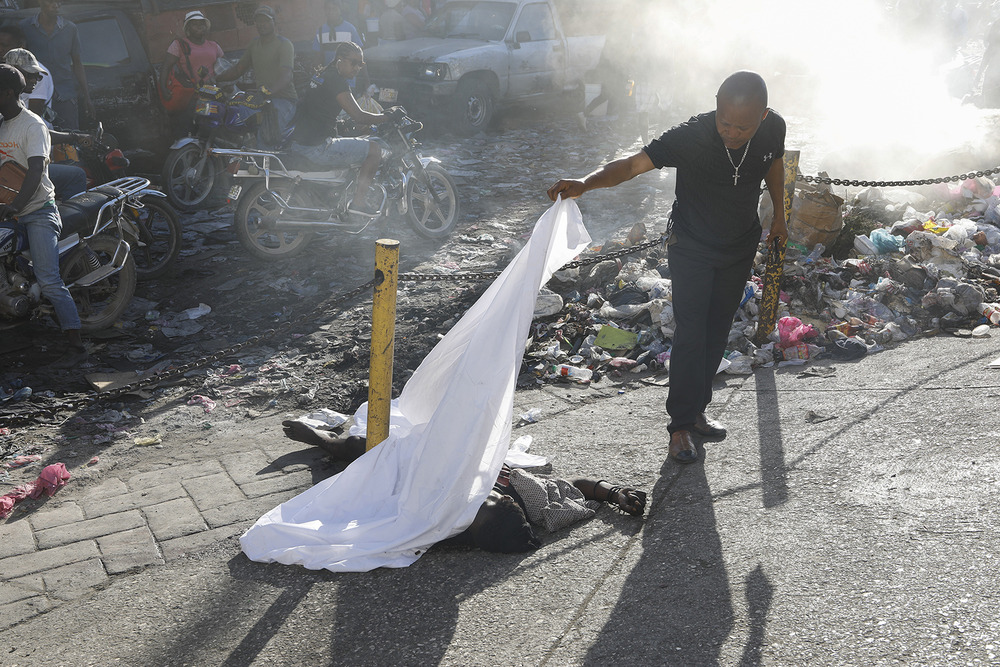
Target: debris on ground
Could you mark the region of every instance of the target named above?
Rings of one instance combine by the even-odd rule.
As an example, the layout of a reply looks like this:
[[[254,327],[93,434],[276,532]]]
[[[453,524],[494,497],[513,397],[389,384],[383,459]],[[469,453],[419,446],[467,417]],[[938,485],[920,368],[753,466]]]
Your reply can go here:
[[[749,375],[756,367],[804,365],[817,360],[853,361],[913,337],[946,332],[967,337],[987,337],[1000,321],[1000,188],[987,178],[975,178],[950,186],[936,186],[917,192],[865,188],[846,204],[840,222],[818,222],[820,205],[835,211],[844,200],[811,190],[811,217],[805,231],[790,234],[790,238],[824,239],[810,247],[790,241],[786,254],[777,322],[768,342],[759,349],[753,343],[759,301],[762,295],[763,249],[758,257],[730,333],[724,373]],[[568,381],[587,384],[607,375],[620,380],[629,371],[648,375],[668,372],[673,326],[670,272],[666,256],[656,249],[620,260],[592,264],[554,277],[540,298],[525,360],[539,382]],[[605,251],[603,247],[580,257],[581,261]],[[565,304],[557,310],[553,307],[560,297]]]

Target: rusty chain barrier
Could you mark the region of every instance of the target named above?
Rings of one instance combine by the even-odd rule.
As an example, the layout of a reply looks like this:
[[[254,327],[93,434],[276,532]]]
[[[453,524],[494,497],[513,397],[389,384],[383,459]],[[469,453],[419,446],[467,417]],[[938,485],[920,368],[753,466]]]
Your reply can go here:
[[[962,181],[972,178],[989,176],[1000,173],[1000,166],[992,169],[967,173],[946,177],[942,177],[918,180],[882,181],[854,180],[804,175],[798,174],[797,180],[808,183],[816,183],[855,187],[910,187]]]
[[[351,300],[379,284],[379,279],[373,279],[347,292],[327,298],[306,312],[295,318],[279,324],[232,346],[162,372],[113,389],[76,399],[62,400],[57,405],[29,412],[4,415],[5,421],[21,423],[52,416],[56,412],[68,410],[82,410],[100,402],[116,398],[131,392],[182,377],[190,371],[231,356],[244,349],[280,335],[315,317],[316,313]],[[450,282],[494,280],[502,271],[490,272],[473,272],[450,274],[399,274],[398,281],[423,282]],[[662,238],[624,248],[610,253],[568,263],[562,269],[574,268],[611,260],[662,244]]]
[[[111,390],[90,395],[83,398],[60,401],[58,405],[25,413],[14,413],[4,416],[5,421],[21,423],[33,421],[41,417],[47,417],[64,410],[81,410],[102,401],[115,398],[134,391],[181,377],[187,372],[226,358],[246,348],[275,337],[313,318],[318,311],[346,302],[375,287],[379,283],[376,278],[347,292],[327,298],[308,311],[291,320],[279,324],[228,348],[175,367],[163,372]],[[796,179],[801,182],[853,187],[910,187],[963,181],[971,178],[992,176],[1000,173],[999,166],[992,169],[965,173],[951,176],[916,180],[884,181],[856,180],[798,174]],[[431,274],[402,273],[398,275],[399,282],[450,282],[495,280],[503,271],[482,272]],[[612,260],[665,244],[665,236],[643,243],[625,247],[615,251],[567,263],[560,270],[577,268]]]

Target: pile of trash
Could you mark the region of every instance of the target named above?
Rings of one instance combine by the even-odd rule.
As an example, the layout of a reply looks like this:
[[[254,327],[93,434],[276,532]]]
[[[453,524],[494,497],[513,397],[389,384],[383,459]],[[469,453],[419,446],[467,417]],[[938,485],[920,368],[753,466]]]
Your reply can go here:
[[[841,238],[832,236],[841,248],[847,240],[851,251],[839,260],[821,242],[810,248],[792,242],[787,246],[777,322],[765,345],[754,345],[765,258],[763,244],[733,324],[721,372],[747,375],[760,366],[805,364],[816,359],[855,360],[913,337],[945,333],[965,337],[984,337],[1000,323],[1000,188],[987,178],[976,178],[954,185],[932,186],[921,192],[865,188],[843,209]],[[643,258],[638,253],[627,262],[609,261],[558,272],[536,301],[535,317],[525,361],[540,382],[564,380],[589,383],[606,374],[667,372],[674,326],[670,272],[665,253],[651,252]],[[869,221],[870,232],[858,235],[854,217]]]

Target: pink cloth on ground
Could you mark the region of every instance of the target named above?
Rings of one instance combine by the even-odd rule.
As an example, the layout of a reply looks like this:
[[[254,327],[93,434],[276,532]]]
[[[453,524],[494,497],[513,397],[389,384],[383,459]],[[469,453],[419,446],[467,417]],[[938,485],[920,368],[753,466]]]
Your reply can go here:
[[[0,497],[0,519],[6,518],[11,512],[15,504],[26,498],[37,499],[44,493],[50,498],[71,478],[71,474],[62,462],[58,462],[45,467],[36,480],[19,486],[10,492]]]

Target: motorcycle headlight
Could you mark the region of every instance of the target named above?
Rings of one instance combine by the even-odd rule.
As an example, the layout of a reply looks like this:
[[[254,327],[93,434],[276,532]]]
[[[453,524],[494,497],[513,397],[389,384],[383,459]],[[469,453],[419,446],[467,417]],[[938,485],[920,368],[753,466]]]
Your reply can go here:
[[[419,76],[422,78],[432,80],[444,80],[448,74],[448,65],[444,63],[431,63],[424,66],[419,72]]]

